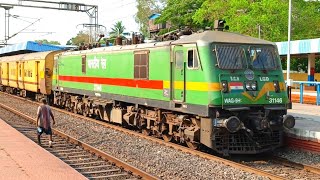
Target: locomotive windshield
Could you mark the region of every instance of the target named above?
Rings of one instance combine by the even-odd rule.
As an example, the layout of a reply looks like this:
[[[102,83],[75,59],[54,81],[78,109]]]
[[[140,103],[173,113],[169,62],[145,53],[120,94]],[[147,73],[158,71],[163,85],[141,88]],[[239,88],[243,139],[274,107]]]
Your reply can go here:
[[[260,69],[264,70],[275,69],[277,68],[276,57],[275,49],[272,47],[250,47],[249,51],[250,53],[250,63],[254,70],[255,69]]]
[[[219,68],[224,69],[246,69],[249,65],[252,69],[265,70],[278,69],[277,59],[277,55],[274,46],[258,46],[235,45],[223,44],[221,45],[215,45],[214,50],[217,60]]]
[[[222,69],[243,69],[245,64],[245,53],[244,49],[240,46],[224,45],[216,45],[215,47],[216,55],[219,67]]]

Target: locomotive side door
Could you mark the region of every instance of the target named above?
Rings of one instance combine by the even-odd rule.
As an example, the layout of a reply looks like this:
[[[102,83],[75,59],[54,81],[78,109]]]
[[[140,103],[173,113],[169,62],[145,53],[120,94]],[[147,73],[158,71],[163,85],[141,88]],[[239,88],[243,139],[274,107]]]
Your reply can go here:
[[[171,92],[172,96],[171,96],[173,101],[182,102],[186,101],[185,100],[185,64],[184,60],[185,54],[184,56],[183,46],[179,45],[177,45],[173,47],[173,51],[172,56],[173,61],[171,65]]]

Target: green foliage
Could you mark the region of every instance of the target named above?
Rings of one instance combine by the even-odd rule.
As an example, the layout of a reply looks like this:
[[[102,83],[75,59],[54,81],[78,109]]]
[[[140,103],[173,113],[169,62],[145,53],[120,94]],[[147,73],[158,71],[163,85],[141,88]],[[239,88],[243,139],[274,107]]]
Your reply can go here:
[[[123,24],[122,25],[122,21],[120,21],[116,22],[113,26],[115,27],[111,28],[111,32],[110,33],[111,37],[120,37],[123,32],[124,32],[125,28]]]
[[[315,72],[319,73],[320,71],[320,58],[316,58],[315,63]],[[318,80],[319,82],[319,79]]]
[[[56,41],[48,41],[47,39],[44,39],[40,40],[35,40],[35,42],[45,44],[59,45],[61,45],[60,42]]]
[[[314,2],[316,1],[310,1],[308,2],[295,0],[292,6],[292,19],[293,17],[292,24],[292,39],[302,39],[315,38],[319,38],[320,30],[320,1]]]
[[[135,18],[137,23],[140,25],[140,31],[144,36],[148,36],[148,28],[149,16],[150,16],[154,13],[161,13],[161,9],[163,8],[164,4],[166,4],[167,0],[137,0],[137,8],[138,10]]]
[[[224,19],[230,27],[230,31],[248,35],[255,37],[258,37],[260,27],[261,38],[274,42],[287,40],[288,10],[288,0],[213,0],[188,0],[184,1],[174,0],[168,0],[160,18],[157,19],[157,22],[163,22],[170,21],[175,27],[188,26],[195,28],[202,28],[208,26],[213,26],[215,20],[220,19]],[[320,1],[313,1],[293,0],[292,5],[292,40],[298,39],[315,38],[320,34],[320,10]]]
[[[89,38],[90,36],[84,32],[82,31],[80,31],[77,35],[76,37],[70,38],[72,39],[68,41],[67,44],[68,45],[77,45],[89,43]]]
[[[219,19],[225,19],[230,27],[230,31],[238,32],[239,33],[249,35],[254,37],[258,37],[259,31],[259,25],[261,29],[261,38],[272,41],[278,41],[285,40],[287,32],[288,6],[288,0],[262,0],[258,1],[248,0],[233,0],[226,2],[223,0],[218,0],[214,1],[206,0],[201,7],[196,13],[193,19],[196,23],[201,24],[205,21],[209,22],[213,25],[214,20]]]
[[[290,61],[290,69],[291,71],[295,71],[307,73],[308,71],[308,58],[306,57],[302,58],[292,58]],[[319,73],[320,71],[320,58],[316,58],[315,61],[315,72]],[[285,59],[283,60],[282,61],[282,69],[287,69],[286,59]]]
[[[297,58],[291,59],[290,64],[290,69],[291,71],[295,71],[307,73],[308,71],[308,58],[306,57],[302,58]],[[320,72],[320,58],[316,58],[315,61],[315,72]],[[282,67],[283,69],[287,69],[286,64],[286,62],[283,62]]]
[[[183,1],[179,0],[167,0],[167,5],[164,9],[161,15],[161,17],[156,20],[156,23],[160,23],[171,22],[173,26],[178,27],[184,26],[195,27],[196,25],[194,22],[193,17],[197,11],[201,6],[205,0],[187,0]]]
[[[261,38],[274,42],[287,40],[288,18],[288,0],[262,0],[258,1],[238,0],[232,0],[227,3],[223,0],[218,0],[214,1],[206,0],[193,18],[195,22],[201,24],[205,20],[212,22],[216,19],[225,19],[230,27],[230,31],[234,31],[256,37],[258,37],[258,27],[260,24],[261,30]],[[313,34],[320,34],[320,24],[318,23],[320,19],[320,13],[316,11],[320,4],[319,2],[308,2],[295,0],[292,4],[292,39],[297,39],[314,38]]]

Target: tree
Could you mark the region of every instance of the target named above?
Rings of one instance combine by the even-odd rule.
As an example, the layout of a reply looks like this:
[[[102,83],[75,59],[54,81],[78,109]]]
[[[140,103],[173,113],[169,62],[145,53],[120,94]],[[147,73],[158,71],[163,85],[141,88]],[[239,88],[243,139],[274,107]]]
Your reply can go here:
[[[164,23],[170,21],[173,26],[179,27],[184,26],[195,27],[196,25],[193,20],[193,17],[197,11],[201,6],[205,0],[187,0],[183,1],[179,0],[168,0],[166,6],[161,14],[161,15],[156,21],[156,23]]]
[[[160,13],[167,1],[168,0],[137,0],[137,8],[138,10],[135,18],[136,22],[140,25],[140,31],[141,31],[143,35],[148,36],[148,28],[149,16],[150,16],[154,13]]]
[[[35,42],[43,44],[48,44],[57,45],[61,45],[60,42],[56,41],[48,41],[47,39],[43,39],[41,40],[35,40]]]
[[[274,42],[279,41],[283,41],[287,39],[288,9],[288,0],[232,0],[188,0],[184,1],[174,0],[168,0],[166,5],[157,22],[163,22],[170,21],[175,27],[188,26],[199,29],[208,26],[213,26],[215,20],[220,19],[224,19],[230,27],[230,31],[237,32],[243,34],[249,35],[254,37],[258,37],[260,26],[262,38]],[[292,6],[292,40],[296,39],[315,38],[320,32],[320,8],[320,1],[310,1],[294,0]]]
[[[302,1],[294,1],[293,5],[292,18],[293,16],[292,27],[292,39],[301,39],[314,38],[318,38],[320,33],[320,25],[319,27],[320,19],[320,1],[314,2],[316,1],[308,1],[310,2]]]
[[[67,45],[77,45],[89,43],[89,38],[90,36],[82,31],[80,31],[77,35],[77,36],[70,39],[67,43]]]
[[[111,28],[110,36],[114,38],[115,37],[121,37],[121,36],[125,29],[124,24],[123,26],[122,21],[120,21],[116,22],[113,26],[115,27]]]
[[[194,22],[200,24],[207,20],[213,24],[215,19],[225,19],[230,27],[230,30],[256,37],[258,37],[258,26],[260,26],[262,30],[262,38],[274,42],[287,40],[288,8],[288,0],[262,0],[258,1],[248,0],[231,0],[227,2],[223,0],[217,0],[213,1],[209,0],[205,0],[201,7],[193,17]],[[320,2],[293,1],[292,8],[292,32],[294,39],[311,38],[311,36],[306,37],[305,35],[317,33],[319,34],[320,13],[316,9],[320,6]]]

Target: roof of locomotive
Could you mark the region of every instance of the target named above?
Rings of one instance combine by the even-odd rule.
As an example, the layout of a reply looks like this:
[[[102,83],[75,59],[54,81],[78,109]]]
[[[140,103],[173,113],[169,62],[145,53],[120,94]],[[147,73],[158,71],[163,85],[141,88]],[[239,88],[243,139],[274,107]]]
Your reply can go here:
[[[53,52],[56,52],[54,51],[47,51],[45,52],[41,52],[29,53],[17,55],[9,56],[5,56],[0,58],[0,62],[8,62],[13,61],[30,60],[42,60],[46,58],[46,56]]]
[[[236,33],[227,32],[219,31],[203,31],[205,32],[189,35],[177,40],[172,42],[172,44],[179,44],[198,43],[210,43],[214,42],[223,43],[230,43],[249,44],[265,44],[276,45],[272,42],[268,41],[248,36]]]
[[[131,50],[129,51],[140,49],[159,47],[165,47],[169,48],[170,45],[185,44],[190,44],[194,43],[201,44],[208,44],[213,42],[226,43],[252,44],[266,44],[275,45],[274,43],[256,38],[235,33],[216,31],[205,31],[205,32],[189,35],[177,40],[171,41],[158,42],[138,44],[121,46],[113,46],[96,48],[87,50],[73,51],[66,51],[61,53],[64,55],[75,55],[85,53],[90,53],[105,52],[120,51]]]

